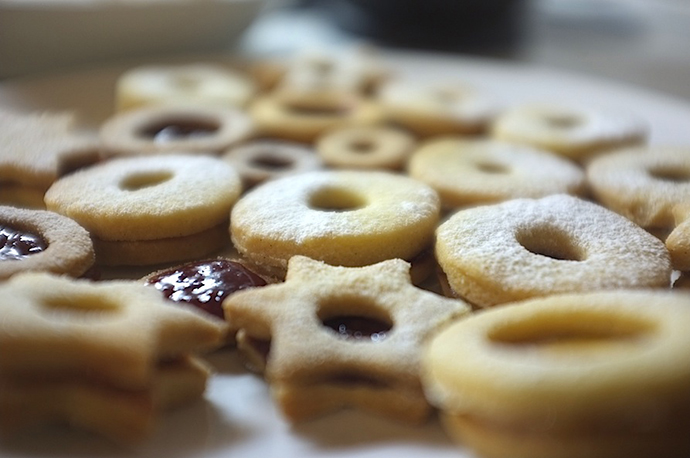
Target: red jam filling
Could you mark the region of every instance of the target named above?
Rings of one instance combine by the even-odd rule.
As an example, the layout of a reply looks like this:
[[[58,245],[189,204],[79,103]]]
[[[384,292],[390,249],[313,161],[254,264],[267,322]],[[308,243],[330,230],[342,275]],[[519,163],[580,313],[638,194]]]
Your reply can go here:
[[[34,234],[24,231],[22,231],[0,224],[0,260],[20,260],[34,254],[44,251],[48,246],[42,238]]]
[[[367,339],[376,342],[381,341],[386,338],[387,332],[391,329],[390,325],[382,321],[372,318],[357,316],[337,316],[323,321],[323,324],[337,333],[340,337],[348,339],[361,340]]]
[[[234,293],[244,289],[266,285],[265,281],[242,265],[236,262],[225,260],[214,260],[194,262],[165,271],[149,278],[147,282],[163,293],[169,299],[176,302],[189,303],[213,315],[223,319],[224,315],[222,304],[225,298]]]

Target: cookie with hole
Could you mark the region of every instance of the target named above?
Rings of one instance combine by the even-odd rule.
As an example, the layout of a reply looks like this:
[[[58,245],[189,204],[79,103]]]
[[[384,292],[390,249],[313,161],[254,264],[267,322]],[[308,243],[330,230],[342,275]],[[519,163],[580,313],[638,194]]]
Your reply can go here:
[[[422,359],[424,389],[430,402],[442,411],[442,424],[451,437],[481,457],[552,458],[678,457],[690,454],[690,440],[686,433],[690,420],[690,398],[685,387],[690,379],[690,341],[686,329],[690,321],[689,294],[667,291],[618,290],[558,295],[517,302],[480,312],[450,325],[434,336],[425,348]]]
[[[416,144],[415,137],[403,129],[382,125],[380,126],[358,126],[341,128],[326,132],[315,141],[315,148],[318,154],[328,166],[339,169],[368,169],[399,170],[403,169]]]
[[[459,211],[437,228],[435,252],[439,264],[453,293],[479,307],[490,307],[513,301],[559,293],[630,288],[666,288],[670,286],[672,268],[668,251],[661,241],[627,219],[599,205],[573,196],[560,194],[537,199],[517,199],[497,204],[481,206]]]
[[[56,213],[43,210],[22,209],[13,207],[0,206],[0,279],[6,279],[17,273],[29,271],[42,271],[79,277],[88,271],[93,265],[95,261],[94,247],[89,233],[82,227],[71,219]]]
[[[227,150],[220,158],[234,167],[242,179],[245,190],[267,181],[288,176],[323,169],[324,163],[310,146],[303,144],[276,139],[264,139],[258,138]]]
[[[173,65],[145,65],[132,68],[120,75],[115,85],[115,104],[118,111],[127,110],[144,106],[167,104],[189,104],[234,107],[243,107],[248,103],[258,90],[255,84],[249,76],[228,66],[198,62],[194,63]]]
[[[437,82],[423,83],[400,80],[391,80],[383,85],[377,94],[376,98],[382,106],[386,114],[386,119],[395,124],[403,127],[421,137],[428,137],[442,135],[478,135],[484,133],[499,110],[495,102],[488,96],[475,88],[459,83],[445,83]]]
[[[570,104],[529,104],[516,106],[501,113],[494,121],[490,129],[491,137],[505,141],[530,145],[565,157],[577,162],[585,163],[593,157],[624,147],[644,144],[648,135],[648,125],[633,114]]]
[[[290,91],[275,91],[269,94],[259,97],[253,101],[249,108],[249,113],[256,125],[257,135],[273,137],[296,142],[311,143],[322,134],[331,129],[347,126],[376,125],[384,120],[383,112],[377,103],[372,99],[358,94],[343,92],[309,93],[302,93]]]
[[[292,422],[306,421],[343,408],[355,408],[404,423],[421,423],[428,417],[431,410],[421,390],[419,379],[419,359],[422,342],[440,327],[467,314],[470,308],[461,300],[446,298],[412,286],[408,263],[398,258],[363,267],[332,266],[303,256],[290,258],[286,282],[236,293],[225,300],[223,305],[229,325],[238,331],[238,347],[248,360],[253,369],[262,372],[270,385],[273,396],[285,417]]]
[[[232,107],[206,106],[198,104],[171,104],[145,106],[114,114],[102,124],[99,134],[103,154],[108,157],[176,154],[183,151],[188,154],[209,155],[219,155],[224,150],[249,138],[253,132],[253,123],[245,111]]]
[[[43,273],[22,273],[14,276],[0,286],[1,295],[13,298],[0,304],[4,325],[0,330],[0,392],[0,429],[9,433],[46,424],[65,423],[123,442],[140,439],[148,435],[155,410],[181,405],[201,397],[210,371],[193,355],[215,349],[224,342],[227,332],[226,322],[211,317],[190,306],[174,307],[154,290],[136,281],[110,281],[96,282]]]
[[[568,160],[529,146],[487,139],[473,139],[449,136],[430,140],[413,152],[408,164],[408,172],[411,177],[426,183],[439,193],[444,208],[449,210],[489,203],[495,203],[518,198],[538,198],[554,194],[570,194],[582,196],[586,194],[586,179],[582,169]]]
[[[686,205],[690,198],[690,149],[683,147],[661,146],[650,146],[620,150],[594,159],[587,165],[587,177],[594,196],[600,202],[607,207],[625,216],[644,228],[653,229],[673,229],[676,225],[675,207]]]
[[[242,191],[241,179],[233,168],[218,158],[212,157],[177,154],[158,157],[134,157],[113,159],[65,177],[54,184],[46,193],[45,200],[48,208],[75,220],[88,230],[95,240],[97,263],[105,265],[138,265],[181,260],[208,255],[228,244],[227,227],[230,210]]]
[[[290,258],[296,255],[303,255],[332,264],[352,267],[367,265],[393,258],[412,260],[431,246],[435,227],[439,219],[440,203],[436,192],[424,184],[405,176],[381,171],[318,171],[283,178],[263,184],[244,195],[234,206],[231,214],[230,231],[233,244],[241,255],[260,270],[274,277],[283,278]]]

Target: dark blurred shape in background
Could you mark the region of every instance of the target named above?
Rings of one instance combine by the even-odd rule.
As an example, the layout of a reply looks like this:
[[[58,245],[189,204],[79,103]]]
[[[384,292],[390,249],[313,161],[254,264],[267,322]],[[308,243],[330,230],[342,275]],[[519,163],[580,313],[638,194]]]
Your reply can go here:
[[[521,0],[318,0],[304,0],[301,6],[319,9],[344,30],[376,41],[387,46],[471,53],[502,54],[518,41],[524,19],[526,2]]]

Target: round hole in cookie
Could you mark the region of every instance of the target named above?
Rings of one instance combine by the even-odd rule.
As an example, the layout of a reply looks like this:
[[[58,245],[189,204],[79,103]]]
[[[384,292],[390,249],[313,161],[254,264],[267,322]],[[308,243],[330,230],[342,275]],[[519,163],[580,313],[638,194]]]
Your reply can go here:
[[[672,167],[653,167],[648,170],[649,175],[654,178],[659,180],[664,181],[675,183],[685,183],[690,182],[690,171],[682,167]]]
[[[196,76],[188,75],[173,75],[170,80],[171,84],[180,90],[189,92],[194,91],[198,88],[200,84],[200,80]]]
[[[551,225],[544,224],[530,226],[520,229],[516,233],[516,241],[528,251],[534,254],[551,258],[560,261],[583,261],[585,258],[585,254],[581,248],[577,246],[571,235],[559,228]]]
[[[497,163],[493,162],[484,161],[474,164],[478,171],[487,174],[507,174],[510,170],[509,168],[502,164]]]
[[[348,151],[359,154],[371,154],[375,150],[377,145],[375,141],[369,138],[359,138],[352,141],[348,144]]]
[[[273,170],[281,170],[289,168],[294,166],[294,162],[292,160],[282,157],[277,156],[267,152],[256,156],[250,161],[250,165],[256,167],[264,169]]]
[[[564,309],[545,311],[533,314],[526,318],[496,326],[487,333],[487,338],[491,343],[510,348],[526,350],[530,349],[575,354],[601,350],[605,348],[614,348],[637,343],[651,336],[656,330],[655,324],[638,317],[627,316],[605,310],[595,311],[587,310]]]
[[[220,128],[219,123],[209,120],[185,119],[169,119],[150,124],[139,130],[139,136],[151,139],[155,142],[160,143],[211,136],[217,132]]]
[[[308,204],[310,208],[320,211],[341,212],[357,210],[366,206],[367,202],[365,198],[354,191],[338,186],[324,186],[315,191],[308,199]]]
[[[344,117],[350,114],[351,110],[351,105],[338,101],[321,101],[317,102],[305,100],[295,100],[287,103],[285,106],[288,111],[294,115],[301,116],[315,116],[338,117]]]
[[[547,127],[554,129],[563,130],[571,129],[581,125],[583,121],[582,118],[574,114],[554,114],[556,113],[544,116],[543,120]]]
[[[146,188],[155,186],[170,180],[174,175],[168,171],[159,171],[157,172],[137,173],[131,174],[124,178],[119,184],[119,188],[126,191],[135,191]]]
[[[63,295],[57,295],[44,299],[40,304],[44,310],[53,314],[57,313],[66,316],[72,316],[76,317],[89,316],[98,317],[104,314],[110,314],[121,311],[122,306],[99,294],[77,294],[71,295],[65,294]]]
[[[323,326],[331,332],[335,333],[338,337],[350,340],[379,342],[385,339],[393,327],[391,316],[370,300],[353,295],[333,298],[323,301],[319,306],[317,315]]]

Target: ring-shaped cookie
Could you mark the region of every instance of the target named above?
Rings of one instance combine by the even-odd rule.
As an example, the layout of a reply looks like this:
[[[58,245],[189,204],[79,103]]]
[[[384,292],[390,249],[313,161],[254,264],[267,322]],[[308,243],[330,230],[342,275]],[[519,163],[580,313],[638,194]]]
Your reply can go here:
[[[477,134],[483,132],[495,116],[497,109],[494,103],[486,96],[473,89],[459,85],[439,84],[429,84],[425,85],[402,81],[391,81],[383,86],[379,92],[378,98],[386,113],[387,118],[419,135],[428,136],[450,134]]]
[[[310,148],[300,144],[282,141],[258,139],[232,148],[222,155],[222,159],[235,168],[241,177],[246,190],[247,189],[265,181],[291,175],[322,169],[323,163],[318,155]]]
[[[17,273],[27,271],[41,271],[78,277],[85,273],[94,263],[94,249],[89,233],[73,220],[53,212],[0,206],[0,279],[6,279]]]
[[[414,152],[408,163],[408,171],[411,177],[428,184],[439,193],[443,206],[447,208],[455,208],[483,203],[497,202],[517,198],[539,198],[547,195],[563,193],[581,195],[585,190],[585,174],[580,168],[567,160],[528,146],[490,140],[475,140],[456,137],[448,137],[430,141]]]
[[[402,130],[384,126],[354,126],[342,128],[327,132],[316,141],[316,149],[319,155],[327,165],[338,168],[377,169],[390,169],[394,170],[403,168],[415,144],[414,137]]]
[[[648,147],[628,149],[607,154],[594,159],[587,166],[587,176],[592,190],[597,200],[609,208],[625,216],[645,228],[671,228],[675,226],[674,207],[690,201],[690,148],[676,147]]]
[[[690,382],[690,309],[686,292],[616,291],[553,296],[516,303],[482,312],[450,325],[432,338],[423,355],[423,382],[430,402],[443,410],[446,430],[481,456],[527,458],[579,458],[678,457],[690,454],[687,429],[690,424],[690,394],[686,388]]]
[[[232,241],[239,252],[260,268],[267,270],[273,269],[283,275],[290,257],[300,254],[331,264],[353,267],[367,265],[393,258],[411,259],[430,244],[439,218],[439,200],[436,192],[424,184],[403,176],[383,172],[365,171],[318,171],[284,178],[263,184],[243,196],[233,208],[230,226]]]
[[[107,241],[138,241],[185,236],[197,233],[215,226],[227,220],[231,208],[241,193],[241,179],[232,167],[215,157],[187,155],[166,155],[158,157],[135,157],[114,159],[67,176],[57,181],[45,195],[46,204],[49,209],[73,218],[99,239]]]
[[[671,271],[669,254],[661,241],[627,219],[596,204],[572,196],[560,194],[537,199],[517,199],[497,204],[471,208],[457,212],[437,229],[435,250],[438,262],[455,294],[480,307],[487,307],[513,301],[559,293],[627,288],[669,287]]]
[[[106,156],[129,156],[177,153],[183,151],[189,154],[218,154],[235,144],[247,138],[252,132],[253,126],[249,117],[237,108],[181,104],[146,106],[119,113],[106,120],[99,132],[103,151]]]
[[[289,92],[281,92],[259,98],[250,106],[250,113],[257,127],[259,135],[270,136],[299,142],[310,143],[327,130],[350,125],[370,125],[375,124],[383,119],[383,113],[378,104],[364,98],[350,93],[336,93],[304,94]]]
[[[539,105],[526,105],[513,108],[499,115],[493,123],[491,135],[499,140],[526,144],[564,156],[577,161],[583,161],[596,154],[613,149],[642,143],[647,138],[647,127],[643,122],[630,114],[573,106]]]
[[[256,86],[249,77],[229,68],[206,63],[194,63],[181,65],[150,65],[133,68],[121,75],[116,84],[116,105],[118,110],[125,110],[148,105],[159,104],[182,103],[205,104],[223,106],[244,106],[256,92]]]

